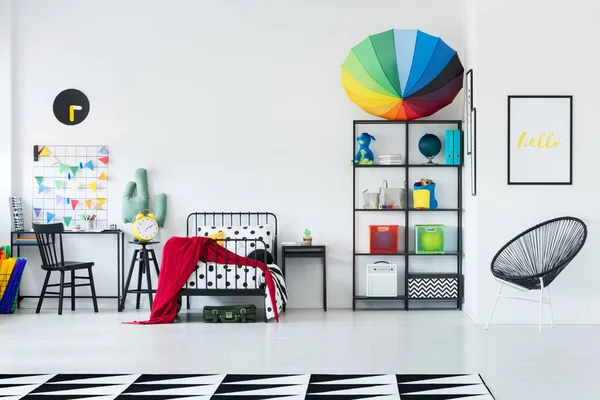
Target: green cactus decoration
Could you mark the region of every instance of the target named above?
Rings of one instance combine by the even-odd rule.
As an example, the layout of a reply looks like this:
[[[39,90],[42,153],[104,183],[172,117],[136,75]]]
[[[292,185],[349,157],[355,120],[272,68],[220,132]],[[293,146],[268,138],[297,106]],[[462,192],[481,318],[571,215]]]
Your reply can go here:
[[[304,237],[311,237],[311,231],[309,229],[305,229],[304,233]]]
[[[140,168],[135,171],[135,182],[127,182],[122,201],[122,215],[124,223],[132,223],[135,219],[136,215],[146,209],[149,209],[149,196],[147,172],[146,169]],[[167,209],[167,198],[165,193],[159,193],[154,198],[154,208],[153,212],[160,227],[164,227]],[[136,196],[133,193],[137,190]]]

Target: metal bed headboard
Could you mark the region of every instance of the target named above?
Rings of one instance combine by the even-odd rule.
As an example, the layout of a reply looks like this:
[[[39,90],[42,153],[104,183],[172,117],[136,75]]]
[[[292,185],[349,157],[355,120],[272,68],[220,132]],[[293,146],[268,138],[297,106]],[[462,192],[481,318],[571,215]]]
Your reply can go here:
[[[274,224],[275,230],[274,234],[272,254],[275,260],[277,260],[277,253],[278,225],[276,215],[270,212],[240,212],[194,212],[189,214],[187,218],[186,236],[198,236],[198,227],[207,225],[216,226],[258,225],[263,224]]]

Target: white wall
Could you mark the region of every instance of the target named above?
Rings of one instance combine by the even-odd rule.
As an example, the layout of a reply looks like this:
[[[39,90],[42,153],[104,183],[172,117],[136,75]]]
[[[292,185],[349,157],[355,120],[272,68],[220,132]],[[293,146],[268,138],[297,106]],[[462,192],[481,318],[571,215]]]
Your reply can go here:
[[[22,0],[14,3],[14,139],[18,166],[13,172],[15,192],[31,200],[31,149],[34,144],[106,144],[111,147],[109,217],[121,226],[119,195],[137,167],[148,167],[152,192],[165,191],[169,196],[168,219],[161,238],[184,234],[186,214],[196,210],[271,210],[279,216],[282,240],[300,240],[304,227],[311,227],[315,242],[329,246],[329,301],[332,308],[351,306],[352,184],[350,129],[352,120],[370,118],[348,100],[340,85],[340,67],[350,48],[371,34],[392,28],[419,29],[442,37],[449,45],[463,52],[463,2],[390,0],[370,1],[352,0],[283,2],[272,0],[241,1],[145,0],[83,2],[71,0]],[[79,88],[90,97],[91,111],[86,121],[75,127],[62,126],[53,117],[51,106],[55,95],[68,86]],[[292,290],[291,307],[321,307],[320,282],[317,266],[306,265],[301,270],[289,268],[289,284]],[[111,258],[106,255],[96,258],[105,283],[104,291],[110,290]],[[435,115],[441,119],[461,119],[461,100]],[[97,254],[83,250],[73,256],[91,258]],[[109,251],[107,240],[101,251]],[[38,286],[26,286],[31,293]]]
[[[475,320],[483,323],[491,308],[497,287],[489,271],[490,261],[497,250],[511,238],[528,227],[551,217],[569,215],[580,217],[587,223],[589,230],[588,242],[580,254],[551,286],[556,323],[600,323],[600,277],[595,246],[599,238],[600,222],[598,216],[596,199],[600,193],[597,183],[597,158],[594,154],[600,143],[600,137],[597,133],[599,103],[596,76],[600,67],[600,58],[594,49],[600,30],[597,20],[600,11],[596,3],[579,0],[572,1],[565,8],[565,2],[556,0],[539,0],[531,1],[506,0],[477,2],[476,15],[476,103],[478,111],[479,176],[478,249],[478,308]],[[508,186],[506,173],[507,98],[508,94],[566,94],[574,96],[574,152],[573,156],[574,180],[573,186]],[[535,322],[537,317],[537,305],[505,300],[499,304],[495,318],[497,322]]]
[[[473,154],[469,155],[465,154],[463,174],[463,222],[464,226],[463,233],[463,248],[464,256],[463,260],[464,294],[463,310],[472,318],[477,314],[478,296],[478,277],[479,273],[478,254],[478,240],[477,229],[479,212],[477,190],[475,196],[472,195],[471,184],[471,167]],[[471,69],[477,70],[476,48],[477,42],[476,32],[477,28],[476,7],[477,0],[466,0],[465,5],[465,28],[466,48],[464,60],[465,68],[465,73]],[[476,106],[478,96],[474,91],[474,103]],[[466,89],[466,84],[462,94],[465,95]],[[464,128],[466,141],[466,124]],[[465,145],[465,153],[468,151]],[[466,113],[464,119],[466,122]],[[474,77],[476,80],[477,73]]]
[[[11,0],[0,0],[0,183],[0,197],[5,203],[4,212],[0,212],[0,226],[7,227],[11,227],[12,222],[12,218],[9,212],[8,199],[11,195],[12,176],[11,172],[12,152],[12,111],[11,88]]]

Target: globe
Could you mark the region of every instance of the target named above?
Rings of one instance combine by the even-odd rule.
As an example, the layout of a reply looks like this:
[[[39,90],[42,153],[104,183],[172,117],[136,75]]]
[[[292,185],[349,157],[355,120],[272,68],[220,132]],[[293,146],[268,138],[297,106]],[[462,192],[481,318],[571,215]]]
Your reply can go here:
[[[441,141],[437,136],[433,134],[427,133],[420,139],[418,144],[419,150],[429,161],[428,164],[433,164],[432,160],[441,150]]]

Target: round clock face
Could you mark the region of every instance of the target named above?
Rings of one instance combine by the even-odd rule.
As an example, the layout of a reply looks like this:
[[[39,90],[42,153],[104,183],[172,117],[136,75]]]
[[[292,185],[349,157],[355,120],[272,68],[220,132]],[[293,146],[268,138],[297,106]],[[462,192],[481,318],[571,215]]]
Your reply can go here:
[[[158,233],[158,225],[157,221],[153,219],[148,217],[144,217],[139,220],[135,223],[136,232],[138,237],[143,240],[150,240],[154,238]]]
[[[58,121],[66,125],[76,125],[84,121],[88,115],[90,110],[90,103],[86,95],[82,92],[76,89],[67,89],[58,94],[53,103],[53,112]]]

